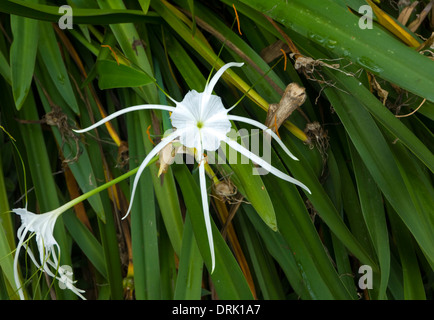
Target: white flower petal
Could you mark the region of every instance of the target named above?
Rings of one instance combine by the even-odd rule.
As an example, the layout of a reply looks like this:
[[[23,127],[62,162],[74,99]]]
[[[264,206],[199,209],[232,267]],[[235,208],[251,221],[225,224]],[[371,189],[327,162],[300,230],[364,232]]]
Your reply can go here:
[[[20,228],[26,226],[25,233],[30,232],[34,232],[36,235],[36,241],[39,245],[44,246],[48,248],[54,246],[52,245],[57,245],[57,241],[55,239],[53,235],[54,226],[58,217],[62,212],[58,210],[54,210],[46,213],[40,214],[35,214],[31,212],[26,209],[21,208],[17,208],[12,210],[12,211],[20,216],[22,225]]]
[[[30,248],[26,244],[26,252],[36,267],[44,272],[51,277],[60,280],[56,275],[59,264],[56,253],[56,249],[60,254],[60,249],[57,242],[54,237],[53,232],[54,226],[59,215],[65,211],[60,208],[43,214],[35,214],[23,208],[12,209],[12,211],[21,217],[21,225],[17,232],[18,239],[19,241],[17,245],[14,260],[14,278],[20,299],[25,299],[18,274],[18,260],[20,251],[29,232],[34,233],[39,255],[39,263]],[[67,287],[83,299],[86,299],[78,292],[85,292],[70,285]]]
[[[282,179],[297,185],[306,190],[310,195],[311,193],[308,187],[299,181],[282,172],[271,165],[239,144],[235,141],[225,136],[220,136],[220,139],[224,141],[231,147],[242,154],[249,158],[254,162],[273,174]]]
[[[219,148],[221,140],[220,140],[216,134],[216,132],[222,132],[213,128],[206,128],[206,127],[201,129],[201,138],[203,149],[207,151],[215,151]],[[226,135],[226,132],[222,133]]]
[[[172,125],[177,128],[181,128],[187,126],[190,122],[195,124],[200,117],[200,108],[201,94],[194,90],[192,90],[187,93],[182,101],[177,103],[176,107],[171,116]]]
[[[127,217],[131,210],[138,182],[142,173],[146,167],[150,160],[160,152],[163,148],[177,137],[178,137],[181,132],[182,135],[182,130],[176,130],[166,137],[150,151],[141,164],[136,174],[133,185],[129,207],[125,216],[121,219],[125,219]]]
[[[229,68],[234,66],[239,67],[240,67],[245,64],[244,63],[240,63],[232,62],[226,64],[220,68],[210,81],[205,87],[204,92],[202,93],[200,105],[200,110],[201,118],[204,113],[206,108],[212,98],[212,93],[216,84],[225,71]]]
[[[179,138],[180,143],[186,147],[189,148],[194,148],[199,149],[201,144],[201,135],[199,129],[195,126],[186,128],[176,130],[180,131]]]
[[[223,104],[223,103],[220,97],[215,95],[210,95],[207,104],[203,106],[202,110],[201,119],[205,123],[211,123],[215,120],[212,119],[216,117],[219,118],[226,118],[227,116],[227,111]],[[206,93],[202,93],[199,95],[203,95]]]
[[[84,293],[86,291],[77,288],[74,284],[78,281],[72,281],[73,273],[74,272],[68,270],[64,268],[65,266],[60,266],[57,271],[58,271],[59,276],[55,276],[57,280],[64,285],[63,289],[64,288],[66,287],[82,299],[85,300],[87,299],[80,293]],[[66,266],[68,269],[72,270],[71,266]]]
[[[232,63],[228,63],[221,67],[206,86],[204,90],[204,94],[209,95],[211,95],[214,88],[219,79],[225,71],[229,68],[234,66],[239,67],[243,66],[244,64],[245,63],[241,63],[231,62]]]
[[[228,119],[230,120],[247,123],[257,127],[265,131],[271,135],[278,143],[287,154],[293,159],[298,161],[298,158],[297,158],[290,152],[276,133],[275,133],[269,128],[263,124],[257,121],[247,118],[239,116],[232,115],[228,115]]]
[[[14,271],[14,278],[16,287],[17,287],[20,300],[24,300],[25,299],[21,283],[19,277],[18,266],[18,262],[19,254],[27,233],[29,227],[27,226],[23,228],[23,224],[20,228],[21,230],[19,237],[17,232],[18,240],[18,245],[17,243],[14,259],[13,269]]]
[[[202,148],[208,151],[214,151],[218,149],[220,142],[215,136],[209,136],[208,130],[214,130],[224,134],[230,131],[231,124],[227,117],[227,112],[222,103],[221,99],[216,96],[211,96],[208,104],[204,107],[204,111],[202,115],[198,112],[202,94],[195,91],[190,91],[186,96],[183,101],[178,104],[176,110],[171,114],[172,125],[179,129],[185,129],[185,131],[180,137],[180,142],[185,146],[189,148]]]
[[[207,104],[203,106],[202,113],[200,107],[200,106],[204,93],[199,93],[194,90],[188,92],[182,101],[177,104],[176,109],[171,116],[172,125],[177,128],[182,128],[190,126],[191,124],[195,124],[199,121],[205,124],[214,122],[213,118],[220,119],[220,120],[227,117],[227,111],[224,107],[221,98],[215,95],[211,95]]]
[[[84,129],[78,130],[72,130],[78,133],[82,133],[87,132],[119,116],[120,115],[133,111],[144,110],[149,109],[164,110],[172,112],[175,110],[175,107],[160,105],[154,105],[151,104],[147,105],[139,105],[126,108],[123,109],[115,112],[107,116],[101,120],[90,126]]]
[[[207,233],[211,256],[211,273],[213,273],[215,266],[215,253],[213,239],[211,224],[210,219],[208,200],[208,196],[205,178],[205,164],[203,160],[199,164],[199,176],[201,193],[202,203],[206,229]],[[201,151],[203,150],[198,150]]]

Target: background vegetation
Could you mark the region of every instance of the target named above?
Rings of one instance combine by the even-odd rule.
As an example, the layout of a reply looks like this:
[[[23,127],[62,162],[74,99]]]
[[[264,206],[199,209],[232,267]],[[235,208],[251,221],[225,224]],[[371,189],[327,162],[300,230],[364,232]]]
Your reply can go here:
[[[295,162],[273,143],[272,164],[306,184],[313,191],[311,196],[273,175],[252,176],[252,165],[212,165],[216,178],[235,187],[223,202],[215,193],[216,181],[208,180],[216,250],[216,270],[212,275],[208,272],[207,239],[199,223],[202,212],[196,165],[174,164],[158,179],[158,164],[153,164],[143,174],[131,216],[121,221],[130,200],[130,180],[124,181],[78,205],[58,219],[54,232],[62,251],[61,263],[73,266],[78,288],[84,289],[90,299],[433,299],[434,227],[432,174],[434,169],[432,123],[434,116],[434,64],[432,56],[433,1],[381,1],[376,8],[372,30],[359,27],[361,0],[244,0],[222,1],[162,0],[70,0],[65,2],[73,7],[73,29],[60,30],[57,23],[62,16],[58,9],[65,1],[7,0],[0,1],[0,125],[15,139],[26,169],[27,191],[22,165],[8,135],[0,129],[0,298],[17,299],[12,264],[19,219],[8,210],[25,206],[23,195],[28,192],[28,209],[34,212],[46,212],[138,166],[170,124],[168,113],[144,111],[126,115],[87,135],[74,134],[72,128],[84,128],[117,109],[144,103],[172,103],[144,74],[151,75],[168,94],[178,101],[191,89],[202,91],[212,68],[233,61],[244,61],[246,66],[228,71],[215,90],[228,108],[247,92],[246,98],[231,112],[264,122],[270,102],[278,104],[287,85],[293,81],[306,88],[306,101],[278,130],[285,144],[301,161]],[[21,271],[28,299],[76,299],[73,294],[54,285],[22,256]],[[360,265],[372,266],[374,288],[362,290],[358,285]],[[259,216],[276,216],[278,231],[271,230]]]

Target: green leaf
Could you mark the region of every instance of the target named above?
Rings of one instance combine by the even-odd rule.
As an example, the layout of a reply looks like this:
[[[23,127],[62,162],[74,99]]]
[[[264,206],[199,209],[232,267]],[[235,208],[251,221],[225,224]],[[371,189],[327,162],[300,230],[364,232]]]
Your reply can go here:
[[[285,239],[288,245],[289,250],[288,254],[292,254],[297,263],[297,266],[302,277],[305,282],[305,287],[312,299],[350,299],[351,297],[340,279],[327,254],[306,208],[304,200],[302,199],[295,186],[285,181],[268,174],[263,179],[270,193],[271,199],[275,208],[279,231]],[[312,188],[310,183],[309,187],[312,192],[311,200],[315,207],[323,215],[323,219],[348,248],[353,245],[360,246],[355,240],[353,236],[344,225],[340,217],[324,220],[325,214],[335,214],[326,210],[320,202],[328,199],[326,194],[319,194],[317,187]],[[280,170],[284,170],[281,164],[276,164],[276,168]],[[361,251],[356,246],[354,252]]]
[[[288,1],[272,0],[268,1],[254,0],[241,0],[247,5],[254,8],[325,48],[340,57],[344,57],[404,89],[426,98],[434,102],[433,78],[434,66],[431,60],[405,45],[383,29],[375,24],[372,29],[360,29],[358,23],[358,17],[342,6],[331,0],[314,0],[308,1],[300,0]]]
[[[73,23],[84,24],[106,25],[114,23],[141,22],[159,23],[161,20],[157,15],[152,12],[148,12],[147,14],[140,10],[118,10],[106,9],[102,10],[98,9],[89,9],[73,8]],[[63,14],[59,12],[59,7],[55,6],[31,3],[17,0],[5,0],[0,2],[0,12],[4,12],[13,15],[23,16],[32,19],[25,19],[30,21],[33,19],[48,21],[57,23]]]
[[[152,66],[149,60],[144,46],[138,45],[133,48],[132,44],[136,41],[140,41],[141,37],[146,35],[139,35],[134,24],[130,23],[126,23],[124,24],[111,24],[110,27],[114,35],[126,58],[135,66],[139,68],[149,76],[153,74]],[[137,93],[148,103],[158,103],[157,96],[156,86],[150,85],[142,88],[134,88]],[[97,0],[98,4],[103,10],[108,9],[121,9],[126,10],[125,4],[119,0],[111,0],[105,1]]]
[[[320,183],[309,163],[309,161],[301,153],[295,153],[295,156],[301,161],[295,161],[290,158],[283,151],[278,155],[283,159],[286,166],[288,166],[296,179],[308,186],[312,193],[308,198],[318,212],[318,213],[331,230],[345,245],[356,257],[364,263],[370,265],[375,269],[379,268],[372,259],[365,248],[356,240],[355,235],[351,233],[339,214],[325,190]],[[284,142],[290,150],[294,151],[298,148],[297,144],[306,147],[300,142],[282,137]]]
[[[118,65],[116,62],[108,60],[101,60],[97,62],[97,69],[99,76],[98,84],[101,90],[106,89],[128,87],[138,87],[149,84],[155,82],[155,79],[143,72],[125,65],[121,64]]]
[[[260,235],[268,251],[279,264],[286,276],[296,294],[302,299],[305,300],[313,299],[315,296],[314,290],[310,285],[310,277],[307,281],[301,272],[299,258],[295,259],[294,254],[290,254],[288,244],[280,232],[273,232],[260,218],[249,205],[244,204],[242,205],[244,213],[251,222],[256,230]],[[315,282],[315,286],[321,283],[322,281]]]
[[[404,299],[409,300],[425,300],[426,296],[418,261],[415,250],[414,242],[410,233],[404,224],[390,205],[389,204],[388,209],[389,218],[392,229],[392,233],[397,244],[397,245],[402,266],[403,285],[404,293]]]
[[[365,110],[360,101],[349,95],[340,91],[328,88],[324,90],[326,94],[344,125],[353,144],[373,177],[383,193],[414,236],[432,264],[434,260],[434,243],[429,226],[424,223],[419,218],[419,214],[414,214],[418,209],[408,196],[408,191],[391,151],[387,144],[383,135],[369,113]]]
[[[378,299],[386,299],[386,292],[390,271],[390,252],[388,231],[383,200],[381,193],[372,176],[368,170],[357,152],[351,142],[349,142],[354,171],[357,184],[361,207],[365,223],[367,227],[378,258],[380,270],[380,283],[379,287],[374,289],[378,292]]]
[[[62,58],[52,25],[46,22],[40,22],[40,28],[39,53],[44,63],[53,82],[67,104],[76,114],[79,114],[78,104],[70,81],[69,76]]]
[[[185,221],[182,243],[179,265],[178,273],[174,295],[174,299],[189,300],[199,300],[201,297],[201,291],[203,268],[203,261],[201,256],[194,236],[190,218],[188,212]]]
[[[148,13],[149,8],[151,0],[139,0],[139,3],[145,15],[149,14]]]
[[[195,12],[194,8],[195,8],[194,0],[188,0],[188,4],[190,11],[192,14],[192,36],[194,37],[196,29]]]
[[[14,275],[15,274],[13,266],[13,261],[14,259],[11,248],[8,243],[5,228],[0,224],[0,266],[2,273],[2,278],[0,281],[4,280],[7,282],[8,288],[12,288],[12,290],[8,290],[9,297],[10,297],[15,299],[19,297],[13,293],[16,292],[17,288],[15,284]]]
[[[221,147],[225,154],[225,158],[229,160],[230,166],[236,176],[233,181],[237,188],[252,205],[263,221],[274,231],[278,230],[275,211],[266,187],[257,168],[252,165],[251,161],[226,145],[225,143],[222,143]],[[220,163],[221,159],[216,162]]]
[[[152,171],[147,168],[143,173],[139,181],[135,199],[132,205],[131,216],[133,257],[134,263],[134,277],[136,285],[135,291],[137,299],[160,299],[161,293],[160,285],[158,235],[156,213],[155,198],[152,179]],[[142,127],[148,122],[144,112],[127,113],[128,133],[129,133],[130,167],[137,167],[146,153],[143,141],[143,136]]]
[[[235,164],[230,164],[241,184],[244,195],[254,208],[263,221],[274,231],[278,230],[275,211],[266,187],[263,182],[260,175],[253,174],[254,169],[253,165],[249,164],[244,165],[244,164],[237,163]]]
[[[65,131],[62,136],[58,126],[53,126],[52,129],[53,134],[57,141],[58,145],[62,147],[63,156],[67,159],[73,159],[77,156],[79,157],[74,161],[68,161],[68,165],[82,192],[85,193],[94,189],[97,184],[96,178],[92,168],[88,150],[81,142],[79,144],[77,141],[73,142],[71,137],[65,137]],[[56,105],[62,106],[66,104],[55,86],[44,65],[43,65],[40,60],[35,69],[35,73],[40,81],[36,83],[39,94],[39,98],[41,101],[45,111],[47,114],[53,111],[51,106],[46,97],[42,89],[41,84],[43,83],[45,91],[51,99]],[[102,221],[105,221],[105,212],[102,204],[100,195],[96,194],[88,199],[89,203]],[[87,119],[88,115],[85,113],[82,117],[82,122],[91,121]],[[64,116],[68,115],[64,110]]]
[[[434,173],[434,157],[432,151],[416,136],[414,131],[410,130],[406,125],[397,118],[386,108],[382,104],[375,96],[370,93],[368,89],[361,85],[359,81],[353,77],[349,77],[338,72],[327,72],[333,81],[336,81],[340,88],[342,88],[353,95],[361,105],[373,115],[376,120],[380,123],[406,146],[410,150]]]
[[[8,83],[11,85],[12,85],[11,74],[11,69],[9,65],[9,63],[2,52],[0,50],[0,73],[6,81]]]
[[[10,64],[13,95],[17,110],[20,110],[24,103],[28,94],[32,80],[34,69],[38,45],[39,31],[39,22],[35,20],[25,18],[12,15],[11,18],[11,27],[13,36],[13,40],[10,51]]]
[[[107,271],[105,265],[103,252],[101,244],[97,240],[94,236],[72,212],[68,210],[63,216],[64,222],[66,227],[74,240],[78,245],[83,252],[88,258],[98,271],[102,275],[107,279]]]
[[[349,222],[351,228],[353,233],[361,244],[366,248],[366,242],[364,238],[360,237],[357,231],[364,230],[363,225],[358,221],[359,211],[358,204],[351,200],[354,192],[352,182],[348,181],[345,176],[346,172],[345,167],[342,163],[338,163],[338,159],[335,156],[335,152],[330,149],[327,156],[327,166],[329,171],[328,176],[324,184],[326,189],[335,205],[339,213],[343,216],[344,210],[348,200],[344,198],[349,198],[352,204],[346,211]],[[337,271],[340,276],[342,282],[353,299],[357,299],[356,291],[357,291],[352,277],[344,276],[352,274],[351,263],[346,249],[343,243],[332,233],[330,233],[331,243],[333,248],[334,258]],[[351,226],[355,225],[354,229],[351,227]]]
[[[244,241],[249,260],[251,263],[253,271],[256,276],[263,299],[268,300],[283,300],[285,297],[282,284],[279,278],[278,272],[271,256],[265,248],[264,248],[259,235],[244,215],[237,215],[236,223],[239,219],[239,223],[236,224],[237,230],[240,230],[239,235],[240,240]]]
[[[232,253],[223,239],[211,218],[215,250],[215,269],[211,276],[218,295],[220,299],[252,299],[253,297],[247,282],[241,270]],[[177,180],[180,186],[183,197],[190,214],[190,218],[194,233],[195,239],[202,257],[209,271],[211,268],[211,259],[200,196],[200,189],[185,165],[177,165],[172,165]]]

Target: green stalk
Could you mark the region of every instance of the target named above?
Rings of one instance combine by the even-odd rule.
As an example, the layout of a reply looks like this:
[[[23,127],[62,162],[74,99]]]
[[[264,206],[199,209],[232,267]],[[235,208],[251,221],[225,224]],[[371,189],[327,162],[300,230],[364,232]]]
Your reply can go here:
[[[62,212],[64,212],[73,207],[77,204],[102,191],[107,189],[116,184],[128,178],[133,175],[138,171],[139,167],[133,169],[119,177],[112,180],[98,187],[93,190],[86,193],[70,201],[59,208],[57,209],[60,210],[61,208]],[[157,156],[149,162],[148,166],[156,162],[159,158],[158,156]]]

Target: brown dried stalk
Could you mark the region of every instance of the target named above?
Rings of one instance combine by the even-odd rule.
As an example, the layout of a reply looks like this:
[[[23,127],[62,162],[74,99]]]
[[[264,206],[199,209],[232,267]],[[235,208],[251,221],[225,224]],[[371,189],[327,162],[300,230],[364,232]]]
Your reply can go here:
[[[305,102],[306,98],[305,88],[301,87],[296,83],[290,83],[285,90],[279,103],[277,104],[270,104],[267,114],[265,125],[270,128],[276,133],[279,128],[284,122],[292,113],[295,110]]]

